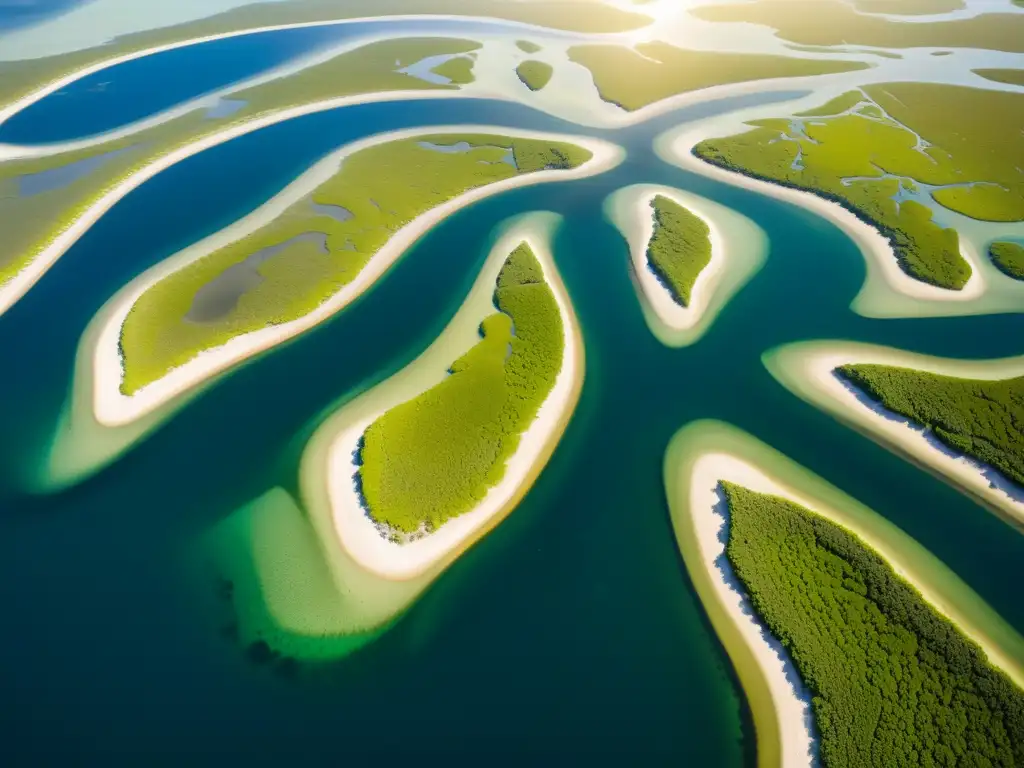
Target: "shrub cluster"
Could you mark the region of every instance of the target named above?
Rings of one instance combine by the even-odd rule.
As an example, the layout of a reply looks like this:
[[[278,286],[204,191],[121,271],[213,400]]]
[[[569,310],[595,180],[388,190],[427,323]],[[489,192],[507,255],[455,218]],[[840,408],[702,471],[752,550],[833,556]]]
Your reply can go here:
[[[1024,280],[1024,244],[1007,241],[998,241],[991,244],[989,248],[989,254],[994,264],[1005,274],[1019,280]]]
[[[524,242],[508,257],[499,275],[494,296],[498,311],[483,321],[481,341],[450,367],[450,375],[441,383],[417,397],[388,411],[366,430],[361,454],[360,476],[364,498],[373,519],[391,531],[407,534],[434,530],[448,520],[472,509],[505,474],[506,464],[553,387],[562,364],[565,332],[557,302],[533,253]]]
[[[1018,484],[1024,486],[1024,377],[990,381],[962,379],[909,369],[882,365],[856,364],[837,368],[839,374],[889,410],[904,416],[929,429],[946,445],[994,467]]]
[[[650,202],[654,212],[654,231],[647,250],[648,261],[655,274],[670,293],[675,301],[685,307],[689,306],[693,287],[699,275],[710,263],[712,256],[709,227],[704,220],[665,196],[659,195]]]
[[[884,560],[848,531],[785,499],[757,493],[736,485],[722,483],[732,517],[727,557],[749,595],[754,608],[774,636],[785,646],[813,697],[812,707],[819,732],[821,761],[830,768],[914,766],[1024,766],[1024,693],[1004,674],[990,665],[980,648],[931,607],[914,588],[898,577]]]

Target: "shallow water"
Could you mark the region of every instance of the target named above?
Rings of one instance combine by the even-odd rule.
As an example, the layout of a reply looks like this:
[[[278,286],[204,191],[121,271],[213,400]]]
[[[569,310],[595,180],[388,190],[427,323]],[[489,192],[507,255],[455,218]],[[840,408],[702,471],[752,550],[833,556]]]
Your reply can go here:
[[[84,236],[23,301],[0,318],[5,375],[0,381],[0,582],[7,630],[0,635],[0,677],[6,682],[0,718],[12,764],[148,765],[321,764],[327,760],[390,763],[442,754],[451,763],[551,761],[753,766],[754,741],[745,704],[684,570],[673,535],[662,484],[662,458],[674,431],[696,418],[720,418],[754,434],[895,522],[943,560],[1021,632],[1024,610],[1017,588],[1024,538],[967,498],[787,393],[763,368],[760,354],[778,344],[810,338],[851,338],[945,356],[995,357],[1018,353],[1024,322],[1018,314],[952,319],[868,320],[848,310],[865,276],[863,257],[835,227],[798,209],[670,167],[653,155],[652,139],[674,124],[793,94],[703,104],[621,131],[589,131],[627,146],[626,163],[598,178],[511,191],[468,208],[432,230],[365,296],[336,318],[222,379],[127,456],[79,486],[52,496],[29,496],[18,490],[39,462],[67,393],[78,338],[91,317],[119,287],[151,265],[258,206],[330,149],[372,132],[441,123],[469,122],[578,133],[580,128],[512,104],[467,100],[438,107],[427,102],[365,105],[308,116],[259,131],[192,157],[135,190]],[[510,215],[546,209],[566,216],[553,250],[584,329],[588,373],[577,414],[538,484],[506,522],[463,556],[389,632],[349,658],[286,680],[252,664],[231,640],[220,637],[213,580],[195,577],[201,537],[212,525],[275,485],[296,489],[298,452],[328,410],[403,366],[427,346],[456,311],[484,260],[494,228]],[[627,245],[600,212],[609,193],[634,182],[672,185],[711,198],[755,220],[771,237],[772,250],[764,270],[732,300],[700,343],[670,350],[649,333],[630,281]]]

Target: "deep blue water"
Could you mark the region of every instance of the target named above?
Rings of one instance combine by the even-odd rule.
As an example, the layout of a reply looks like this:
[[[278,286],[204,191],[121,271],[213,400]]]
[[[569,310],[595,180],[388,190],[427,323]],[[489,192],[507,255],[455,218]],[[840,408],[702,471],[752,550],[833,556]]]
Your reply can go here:
[[[79,486],[51,497],[19,492],[19,477],[35,462],[64,401],[78,338],[93,314],[118,287],[160,259],[255,208],[332,147],[375,131],[460,121],[577,132],[581,129],[520,107],[484,101],[446,102],[443,116],[429,103],[367,105],[313,115],[263,130],[195,156],[138,188],[102,219],[0,323],[5,375],[0,382],[0,592],[6,615],[0,639],[0,753],[9,765],[250,765],[393,764],[438,758],[449,764],[754,765],[753,738],[745,705],[676,550],[662,485],[662,457],[673,432],[695,418],[720,418],[749,431],[891,519],[936,554],[1019,630],[1024,630],[1024,608],[1017,590],[1024,537],[959,493],[788,394],[762,368],[761,352],[782,343],[811,338],[852,338],[948,356],[988,357],[1019,353],[1024,321],[1016,315],[930,320],[865,320],[848,309],[865,276],[863,257],[835,227],[793,207],[669,167],[652,154],[651,139],[672,125],[756,100],[752,97],[688,109],[623,131],[589,131],[628,146],[626,164],[598,178],[512,191],[466,209],[429,232],[366,296],[331,321],[226,376],[123,459]],[[493,229],[510,215],[548,209],[566,216],[554,252],[584,329],[588,376],[576,416],[538,484],[506,522],[456,562],[392,630],[360,652],[313,675],[287,681],[249,664],[206,612],[212,586],[191,580],[198,538],[214,523],[274,485],[295,486],[297,452],[326,409],[397,370],[427,346],[454,313],[482,264]],[[649,334],[630,281],[625,243],[600,215],[605,197],[625,184],[667,183],[713,198],[756,220],[773,243],[767,266],[727,307],[704,339],[688,349],[668,350]]]

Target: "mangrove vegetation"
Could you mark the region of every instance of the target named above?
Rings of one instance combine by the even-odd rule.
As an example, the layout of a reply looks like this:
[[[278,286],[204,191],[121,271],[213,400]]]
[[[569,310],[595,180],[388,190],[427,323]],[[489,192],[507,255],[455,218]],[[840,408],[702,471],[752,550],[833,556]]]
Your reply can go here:
[[[895,766],[1024,766],[1024,694],[1006,675],[992,666],[981,649],[938,612],[881,557],[847,530],[792,502],[725,482],[721,484],[731,515],[726,555],[759,617],[789,653],[812,698],[811,705],[820,739],[820,761],[828,768],[891,768]]]
[[[685,307],[689,306],[693,288],[700,273],[710,264],[712,253],[709,227],[704,220],[664,195],[656,195],[651,202],[654,220],[654,228],[647,252],[648,262],[652,270],[677,303]]]

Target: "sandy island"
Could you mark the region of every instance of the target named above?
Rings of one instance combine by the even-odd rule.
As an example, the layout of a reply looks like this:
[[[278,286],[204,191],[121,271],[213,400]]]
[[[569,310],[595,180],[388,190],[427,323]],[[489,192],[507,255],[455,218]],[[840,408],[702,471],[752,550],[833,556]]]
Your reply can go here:
[[[747,218],[715,202],[685,191],[665,186],[640,184],[627,187],[611,195],[605,203],[605,214],[619,230],[628,243],[632,266],[631,273],[652,332],[667,346],[680,347],[698,342],[730,298],[761,268],[767,251],[767,237],[759,227]],[[654,214],[651,203],[658,194],[667,197],[696,215],[708,225],[711,244],[711,261],[700,273],[693,287],[689,307],[679,304],[653,270],[648,259],[648,246],[654,231]]]
[[[908,368],[961,378],[988,380],[1012,378],[1024,375],[1024,357],[985,361],[944,359],[878,346],[848,342],[804,342],[785,346],[767,353],[764,360],[772,375],[795,394],[856,429],[887,448],[911,460],[972,497],[1016,526],[1024,529],[1024,490],[993,468],[946,446],[926,429],[889,410],[835,374],[836,367],[854,363],[880,364]]]
[[[991,663],[1006,672],[1017,685],[1024,684],[1024,639],[942,563],[900,529],[787,458],[743,432],[722,422],[704,421],[690,424],[674,436],[665,458],[665,484],[675,532],[687,569],[740,679],[752,711],[757,733],[759,766],[814,765],[815,737],[809,697],[787,653],[756,617],[724,553],[728,508],[717,487],[722,479],[755,491],[784,497],[849,530],[887,561],[895,573],[916,588],[924,599],[981,647]]]
[[[174,256],[140,276],[111,299],[114,307],[98,339],[94,352],[94,411],[97,422],[108,427],[125,425],[149,413],[215,375],[324,321],[366,291],[411,245],[436,223],[474,202],[510,189],[535,184],[576,179],[599,174],[619,164],[625,152],[615,145],[594,138],[524,131],[492,126],[443,126],[413,129],[378,135],[349,145],[312,168],[277,197],[247,217]],[[130,310],[142,293],[161,279],[214,250],[236,240],[259,228],[331,176],[344,157],[372,145],[419,135],[443,133],[482,133],[573,142],[590,150],[595,156],[576,169],[533,172],[473,190],[423,214],[398,231],[371,259],[354,280],[312,312],[299,319],[241,335],[218,347],[204,352],[128,397],[121,392],[123,370],[119,344],[121,329]]]
[[[414,541],[398,545],[382,537],[356,491],[355,477],[359,469],[354,460],[360,438],[369,426],[387,411],[410,398],[406,397],[389,398],[368,415],[349,425],[336,436],[328,456],[327,479],[338,541],[355,562],[380,577],[396,580],[409,579],[420,575],[458,551],[505,516],[524,494],[560,437],[578,398],[583,376],[583,350],[579,329],[565,289],[555,270],[553,258],[546,243],[531,233],[514,230],[494,247],[502,262],[524,240],[536,255],[556,299],[565,332],[565,343],[561,368],[551,391],[541,406],[535,419],[521,436],[519,447],[508,461],[503,479],[490,489],[482,501],[470,511],[448,521],[434,532]],[[497,311],[491,303],[477,320],[482,321],[486,315]]]

